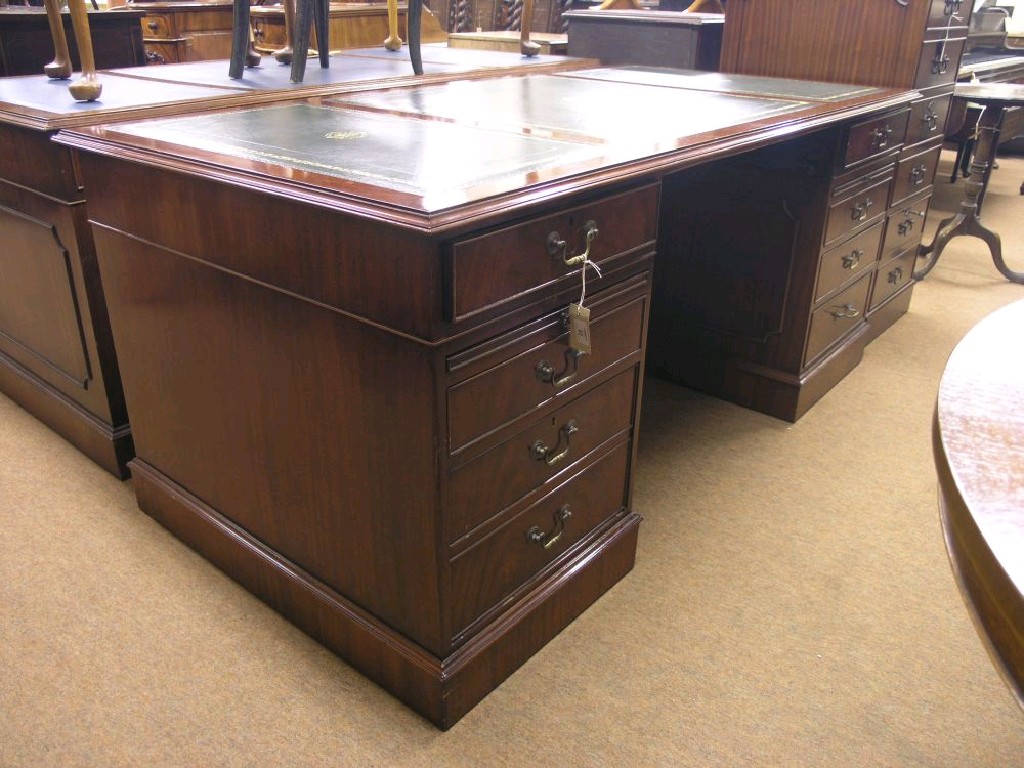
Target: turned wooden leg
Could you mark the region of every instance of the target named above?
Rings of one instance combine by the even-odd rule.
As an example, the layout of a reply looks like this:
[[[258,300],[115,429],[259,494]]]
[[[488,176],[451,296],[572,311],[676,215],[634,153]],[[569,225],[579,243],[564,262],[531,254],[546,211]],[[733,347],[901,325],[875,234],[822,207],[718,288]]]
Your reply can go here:
[[[73,70],[66,37],[61,18],[60,0],[44,0],[45,9],[55,50],[55,57],[53,61],[44,66],[43,70],[47,77],[61,80],[70,78]]]
[[[540,50],[540,44],[530,40],[530,32],[534,0],[524,0],[521,21],[521,27],[520,46],[521,54],[525,56],[535,56],[539,54]]]
[[[314,0],[313,5],[314,28],[316,33],[318,57],[322,68],[329,68],[330,45],[329,30],[330,0]]]
[[[100,97],[102,86],[97,77],[88,18],[84,0],[69,0],[69,6],[75,38],[82,66],[81,78],[69,86],[69,92],[76,101],[94,101]]]
[[[249,48],[249,39],[250,9],[249,0],[233,0],[232,33],[231,50],[229,60],[229,77],[233,79],[240,79],[243,75]]]
[[[274,51],[272,55],[275,60],[283,64],[287,64],[291,63],[294,50],[295,10],[295,0],[283,0],[285,24],[286,45],[283,47]]]
[[[299,53],[292,58],[290,79],[294,83],[303,83],[307,57],[300,53],[309,50],[310,36],[310,28],[312,20],[313,11],[312,7],[314,0],[295,0],[296,5],[294,34],[292,40],[293,49]]]
[[[388,35],[383,44],[386,49],[390,51],[399,51],[402,46],[402,41],[398,33],[398,17],[397,0],[387,0],[388,31]]]

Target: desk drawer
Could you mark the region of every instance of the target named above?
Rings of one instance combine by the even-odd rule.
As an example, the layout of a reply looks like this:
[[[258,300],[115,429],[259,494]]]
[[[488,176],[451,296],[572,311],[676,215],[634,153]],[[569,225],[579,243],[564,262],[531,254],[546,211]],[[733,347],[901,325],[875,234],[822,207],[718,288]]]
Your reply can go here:
[[[958,72],[958,67],[966,40],[961,29],[961,36],[928,40],[923,43],[921,56],[914,83],[915,88],[922,89],[934,86],[954,83]],[[942,31],[933,31],[928,34],[942,35]]]
[[[966,27],[968,15],[971,11],[972,0],[931,0],[927,22],[927,28],[949,28]]]
[[[572,256],[585,252],[589,226],[592,221],[598,231],[590,246],[590,259],[602,267],[620,259],[653,251],[657,233],[658,187],[652,185],[602,199],[554,214],[456,242],[452,245],[449,283],[451,287],[447,313],[449,319],[457,322],[487,309],[544,288],[549,291],[560,281],[579,281],[579,266],[566,266],[562,254]]]
[[[836,189],[830,204],[826,229],[825,243],[832,243],[877,217],[883,216],[888,204],[890,186],[894,173],[890,166],[882,171]]]
[[[879,156],[899,146],[904,140],[909,110],[904,110],[875,118],[852,125],[848,133],[843,167],[849,168],[870,158]]]
[[[621,511],[626,503],[629,442],[625,440],[574,477],[531,506],[451,561],[451,604],[452,626],[456,633],[464,629],[485,612],[497,605],[528,580],[607,520]]]
[[[175,27],[170,17],[165,15],[145,15],[142,20],[143,37],[149,38],[170,39],[175,37]]]
[[[918,248],[915,246],[879,268],[874,279],[875,283],[872,293],[870,308],[873,310],[911,281]]]
[[[863,271],[868,270],[876,263],[884,227],[880,221],[860,234],[823,254],[819,274],[815,297],[816,302]]]
[[[565,312],[552,315],[535,327],[517,330],[458,355],[458,361],[485,358],[485,370],[448,388],[449,450],[455,453],[473,441],[533,411],[567,392],[579,392],[581,384],[618,362],[634,356],[638,358],[643,341],[647,303],[647,294],[631,298],[619,295],[591,304],[591,354],[577,355],[569,348]],[[449,358],[450,368],[457,358]]]
[[[520,500],[532,491],[573,466],[600,445],[631,426],[637,371],[635,367],[626,370],[542,419],[536,420],[523,430],[481,455],[455,469],[450,480],[448,516],[448,540],[453,541],[467,534],[478,525]]]
[[[930,200],[930,193],[920,197],[912,199],[891,209],[886,227],[886,233],[880,261],[884,263],[899,253],[914,245],[920,244],[923,227],[927,213]]]
[[[864,321],[868,291],[871,285],[871,274],[866,274],[853,284],[813,312],[805,357],[805,364],[809,364]]]
[[[941,149],[941,144],[937,144],[932,148],[918,154],[903,159],[899,162],[893,187],[892,202],[896,204],[915,194],[928,188],[932,183],[939,160]]]
[[[951,100],[951,95],[947,94],[939,97],[921,99],[912,103],[906,131],[906,145],[911,146],[928,139],[943,136],[945,131]]]

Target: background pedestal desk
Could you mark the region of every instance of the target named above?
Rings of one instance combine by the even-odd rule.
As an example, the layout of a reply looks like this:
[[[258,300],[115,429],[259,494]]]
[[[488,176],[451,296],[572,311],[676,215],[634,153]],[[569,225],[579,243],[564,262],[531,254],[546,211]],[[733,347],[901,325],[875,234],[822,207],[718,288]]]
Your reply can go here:
[[[55,139],[76,153],[89,190],[94,237],[137,449],[131,468],[140,506],[241,583],[440,727],[446,729],[632,568],[639,520],[630,505],[648,324],[672,322],[672,302],[652,305],[652,289],[671,295],[672,272],[660,273],[691,247],[673,224],[683,206],[699,205],[702,192],[684,190],[711,162],[728,174],[741,165],[756,180],[774,238],[771,251],[746,243],[764,265],[744,275],[753,303],[786,312],[774,318],[795,347],[811,343],[820,356],[864,331],[863,311],[878,251],[864,243],[862,272],[846,274],[820,257],[832,236],[827,193],[836,174],[855,174],[888,162],[900,140],[912,91],[637,70],[570,70],[435,82],[190,116],[76,128]],[[580,355],[567,346],[566,309],[582,295],[581,255],[601,268],[586,274],[592,352]],[[881,124],[895,141],[879,149],[866,139]],[[887,195],[892,173],[884,167],[876,174]],[[727,198],[712,189],[710,210]],[[781,209],[800,220],[776,223]],[[718,311],[745,312],[741,302]]]

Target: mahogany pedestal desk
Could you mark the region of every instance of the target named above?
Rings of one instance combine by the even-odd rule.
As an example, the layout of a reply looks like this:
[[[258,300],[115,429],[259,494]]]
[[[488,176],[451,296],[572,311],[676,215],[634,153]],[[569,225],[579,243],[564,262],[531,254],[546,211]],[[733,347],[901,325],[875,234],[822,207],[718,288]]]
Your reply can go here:
[[[1024,364],[1019,353],[1024,326],[1024,302],[1019,301],[992,313],[971,330],[952,352],[939,385],[933,432],[934,453],[938,476],[941,521],[952,569],[980,636],[1020,705],[1024,708],[1024,422],[1018,405],[1024,397]]]
[[[633,565],[640,519],[630,505],[648,324],[658,260],[676,261],[688,246],[669,225],[690,172],[749,159],[748,174],[770,175],[800,162],[764,193],[801,221],[781,224],[791,240],[744,284],[773,298],[763,306],[803,305],[784,329],[826,351],[863,327],[863,316],[847,309],[867,284],[820,262],[832,173],[879,160],[862,132],[904,115],[914,92],[689,73],[593,69],[427,83],[197,115],[78,128],[55,139],[76,151],[90,191],[90,216],[137,449],[131,468],[140,507],[228,574],[441,728],[448,728],[621,578]],[[582,300],[585,269],[590,352],[570,337],[571,304]],[[825,310],[817,321],[807,311],[819,277]]]
[[[994,162],[1005,111],[1009,107],[1024,107],[1024,85],[1004,83],[957,84],[955,91],[956,95],[984,106],[976,130],[977,137],[969,176],[965,183],[965,194],[960,210],[953,216],[942,221],[931,244],[920,246],[918,263],[914,273],[915,279],[922,279],[936,265],[943,250],[952,238],[963,235],[975,236],[985,242],[996,267],[1009,281],[1024,284],[1024,271],[1015,271],[1004,262],[999,235],[982,225],[979,216],[979,210]]]
[[[77,104],[68,94],[66,84],[39,76],[0,78],[0,275],[0,389],[114,475],[127,477],[127,461],[133,456],[132,437],[88,219],[85,188],[74,153],[50,140],[59,130],[91,124],[198,111],[291,98],[322,91],[334,92],[413,77],[406,57],[377,49],[336,56],[332,69],[316,71],[300,88],[289,81],[287,69],[273,63],[248,71],[240,81],[228,81],[224,60],[103,71],[104,90],[100,101]],[[425,52],[428,79],[527,66],[540,69],[582,66],[560,57],[540,57],[524,63],[520,57],[469,50],[457,56],[443,47]],[[151,195],[144,191],[133,203],[146,206]]]

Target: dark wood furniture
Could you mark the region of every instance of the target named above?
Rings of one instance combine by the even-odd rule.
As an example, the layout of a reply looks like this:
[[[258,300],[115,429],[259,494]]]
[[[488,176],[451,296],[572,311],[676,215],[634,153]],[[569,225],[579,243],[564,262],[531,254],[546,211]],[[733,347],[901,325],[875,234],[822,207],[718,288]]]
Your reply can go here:
[[[143,11],[142,27],[147,60],[152,64],[159,64],[227,58],[230,52],[232,23],[232,5],[230,0],[218,0],[131,2],[125,8]]]
[[[863,150],[846,138],[905,110],[913,92],[838,86],[743,79],[725,83],[658,71],[566,70],[559,74],[463,79],[197,116],[62,131],[56,141],[75,150],[91,192],[90,213],[138,451],[131,471],[141,507],[248,588],[443,729],[447,728],[632,568],[639,520],[630,503],[655,244],[678,212],[658,204],[692,170],[731,155],[816,156],[824,167]],[[602,270],[586,273],[591,352],[568,339],[570,303],[580,301],[586,259]],[[791,265],[786,253],[771,255],[769,282],[784,288]],[[791,196],[789,185],[776,187],[776,208]],[[457,148],[459,163],[436,152],[438,146]],[[825,195],[826,184],[799,195]],[[154,205],[133,205],[143,192]],[[175,201],[173,218],[160,201]]]
[[[1024,397],[1024,374],[1018,353],[1024,328],[1024,302],[1018,301],[991,314],[970,331],[952,352],[939,385],[933,433],[933,447],[939,483],[939,506],[943,531],[953,572],[977,629],[995,663],[1020,705],[1024,708],[1024,510],[1020,502],[1024,486],[1024,422],[1018,405]]]
[[[965,52],[957,77],[958,83],[995,82],[1024,83],[1024,56],[1003,51],[999,53]],[[968,176],[974,149],[974,139],[982,107],[969,103],[967,99],[954,96],[951,103],[946,132],[946,141],[957,144],[957,154],[950,178],[951,183],[955,182],[958,173],[964,177]],[[1011,107],[1004,109],[1003,124],[999,138],[1000,146],[1005,145],[1008,150],[1021,151],[1024,145],[1024,108]],[[1024,182],[1020,191],[1024,195]]]
[[[985,242],[996,267],[1009,281],[1024,284],[1024,271],[1015,271],[1004,262],[999,235],[982,225],[979,218],[979,210],[994,162],[1000,134],[1008,108],[1021,109],[1024,105],[1024,85],[1005,83],[981,83],[977,84],[958,84],[955,91],[958,97],[983,106],[975,134],[975,144],[969,177],[965,184],[965,194],[959,211],[953,216],[942,221],[931,244],[919,248],[920,259],[914,273],[915,279],[921,279],[936,265],[944,248],[952,238],[964,235],[976,237]]]
[[[42,73],[44,68],[54,57],[54,45],[44,8],[0,7],[0,76],[35,75]],[[143,14],[139,12],[112,11],[89,11],[88,20],[92,35],[95,62],[98,68],[117,68],[145,65],[145,58],[139,21]],[[62,19],[75,72],[81,70],[81,63],[72,27],[70,14],[64,14]]]
[[[716,277],[711,290],[655,298],[653,330],[658,334],[658,317],[676,318],[672,334],[651,343],[650,365],[665,375],[778,417],[796,419],[861,359],[865,345],[906,312],[911,299],[913,263],[930,197],[954,80],[966,33],[968,3],[919,0],[853,3],[842,0],[729,0],[720,62],[722,72],[916,89],[921,95],[907,112],[890,114],[851,131],[846,147],[829,165],[829,155],[758,158],[751,168],[779,168],[778,177],[797,187],[805,182],[825,191],[816,204],[809,196],[799,209],[772,207],[770,186],[745,181],[743,165],[735,168],[728,184],[723,177],[709,178],[677,192],[684,222],[702,207],[712,210],[721,223],[716,233],[679,250],[681,260]],[[763,238],[774,244],[769,253],[778,253],[788,242],[794,263],[805,265],[785,286],[766,282],[757,243]],[[672,351],[678,343],[709,360],[707,365],[684,367]],[[832,261],[840,265],[833,278],[820,277]],[[737,304],[744,306],[742,318],[722,309]],[[729,225],[752,220],[766,222],[757,228]]]
[[[331,5],[329,13],[329,33],[331,49],[335,50],[381,46],[388,33],[386,6],[382,3],[377,5],[337,3]],[[256,50],[262,54],[271,54],[288,43],[285,26],[285,14],[282,6],[251,6],[250,16]],[[444,42],[446,37],[437,20],[426,8],[422,16],[421,31],[421,41],[425,43]],[[406,22],[408,4],[402,3],[398,7],[399,35],[404,41],[409,37]]]
[[[563,14],[568,22],[569,55],[597,58],[605,65],[631,64],[705,70],[717,70],[719,61],[724,23],[723,14],[703,13],[689,13],[654,10],[609,10],[574,10]]]
[[[140,67],[104,72],[102,101],[76,105],[63,82],[51,82],[44,76],[0,78],[0,252],[0,389],[109,471],[120,477],[128,476],[127,462],[134,454],[130,427],[100,279],[86,201],[87,195],[74,153],[50,140],[59,130],[88,124],[197,111],[299,97],[309,93],[367,87],[367,83],[394,82],[411,76],[407,60],[396,61],[381,49],[338,56],[338,64],[301,88],[291,84],[286,67],[263,67],[237,82],[228,80],[223,61],[184,63],[169,67]],[[427,78],[500,71],[527,65],[541,70],[582,65],[563,59],[523,62],[517,57],[477,51],[458,52],[458,64],[453,63],[455,53],[443,47],[427,52]],[[153,196],[147,193],[135,202],[146,206]]]

